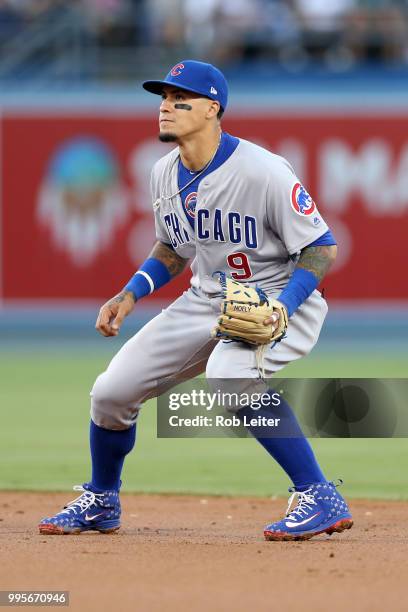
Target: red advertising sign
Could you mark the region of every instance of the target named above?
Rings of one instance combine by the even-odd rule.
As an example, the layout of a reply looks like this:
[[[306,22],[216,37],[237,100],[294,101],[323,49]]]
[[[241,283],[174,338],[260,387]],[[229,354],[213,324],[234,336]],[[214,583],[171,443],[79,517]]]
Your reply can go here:
[[[4,299],[105,299],[117,292],[147,256],[155,240],[149,188],[149,175],[152,164],[170,148],[157,140],[157,122],[154,116],[33,115],[6,115],[2,119],[1,203],[2,207],[2,291]],[[256,142],[289,159],[333,231],[340,246],[336,267],[324,283],[331,298],[340,299],[408,299],[408,286],[403,273],[408,262],[405,245],[408,228],[408,116],[393,117],[283,116],[257,114],[252,117],[230,116],[222,125],[228,132]],[[160,290],[156,297],[173,298],[189,283],[187,274]]]

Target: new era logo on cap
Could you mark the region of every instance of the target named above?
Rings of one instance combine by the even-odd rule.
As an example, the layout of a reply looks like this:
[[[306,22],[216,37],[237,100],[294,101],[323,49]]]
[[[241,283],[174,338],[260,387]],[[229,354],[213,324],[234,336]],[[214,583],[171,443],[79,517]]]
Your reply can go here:
[[[164,80],[146,81],[143,84],[144,89],[152,93],[161,94],[164,85],[174,85],[184,90],[196,93],[214,100],[218,101],[223,110],[226,108],[228,99],[228,88],[226,80],[224,76],[220,70],[211,64],[206,63],[193,60],[185,60],[174,65],[166,76]]]

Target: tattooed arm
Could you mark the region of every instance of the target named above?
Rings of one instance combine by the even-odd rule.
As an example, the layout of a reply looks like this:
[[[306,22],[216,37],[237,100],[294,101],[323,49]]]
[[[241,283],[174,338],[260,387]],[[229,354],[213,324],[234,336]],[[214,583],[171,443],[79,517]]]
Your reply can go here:
[[[181,257],[169,246],[159,241],[154,245],[154,246],[149,256],[157,259],[163,263],[167,268],[170,274],[171,278],[173,278],[182,272],[185,268],[187,264],[188,260]]]
[[[306,246],[302,251],[292,276],[288,284],[284,289],[278,298],[286,308],[290,317],[296,310],[310,295],[324,277],[335,260],[337,253],[337,245]],[[279,320],[279,313],[274,313],[271,317],[265,320],[265,324],[276,324]]]
[[[102,306],[99,312],[95,327],[103,336],[116,336],[124,319],[132,310],[137,300],[133,292],[125,288]],[[148,258],[153,258],[159,261],[166,267],[171,279],[182,272],[186,266],[188,260],[180,257],[172,248],[165,244],[158,241],[154,246]]]
[[[317,246],[307,247],[302,250],[296,267],[301,268],[313,273],[320,282],[326,274],[336,258],[337,252],[337,245],[331,245],[329,246]]]

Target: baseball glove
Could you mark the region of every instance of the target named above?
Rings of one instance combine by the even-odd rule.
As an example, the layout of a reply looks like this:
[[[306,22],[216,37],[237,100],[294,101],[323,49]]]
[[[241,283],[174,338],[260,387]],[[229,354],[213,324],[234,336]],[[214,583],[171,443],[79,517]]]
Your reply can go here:
[[[280,302],[267,296],[260,288],[242,284],[228,277],[222,272],[218,272],[222,291],[221,315],[211,334],[213,338],[222,338],[246,343],[259,346],[279,341],[284,337],[288,323],[288,317],[286,307]],[[277,323],[265,325],[263,321],[276,312],[280,315]]]

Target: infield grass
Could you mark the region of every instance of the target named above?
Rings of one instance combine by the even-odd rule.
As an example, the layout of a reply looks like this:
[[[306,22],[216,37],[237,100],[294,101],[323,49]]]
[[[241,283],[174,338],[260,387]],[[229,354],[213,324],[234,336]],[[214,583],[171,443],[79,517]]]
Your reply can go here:
[[[95,378],[107,365],[108,356],[78,351],[78,355],[43,352],[7,355],[0,353],[1,386],[0,391],[1,420],[0,431],[0,488],[19,490],[67,490],[89,478],[90,466],[88,450],[89,390]],[[156,439],[156,402],[152,399],[143,409],[140,417],[136,448],[126,460],[123,491],[245,495],[285,495],[288,482],[281,470],[253,439]],[[347,496],[398,499],[407,499],[408,443],[407,439],[318,439],[311,441],[328,478],[342,477],[345,481],[344,492]],[[337,355],[317,353],[285,369],[285,375],[304,377],[406,377],[408,357],[378,359],[375,355],[361,354],[354,358]]]

